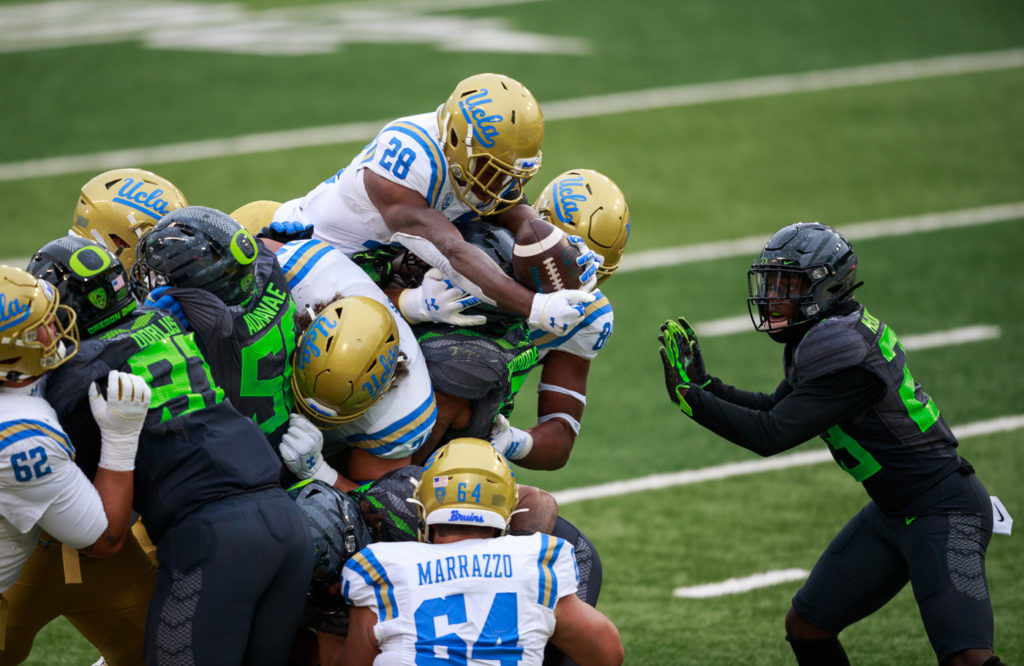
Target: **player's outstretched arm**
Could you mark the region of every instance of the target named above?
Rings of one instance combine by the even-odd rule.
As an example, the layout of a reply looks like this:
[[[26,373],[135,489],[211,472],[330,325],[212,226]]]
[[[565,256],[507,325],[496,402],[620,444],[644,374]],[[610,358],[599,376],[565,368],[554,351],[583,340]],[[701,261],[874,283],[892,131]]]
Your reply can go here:
[[[585,603],[574,594],[569,594],[559,599],[554,610],[556,622],[555,630],[549,641],[577,663],[590,666],[618,666],[624,662],[624,651],[618,629],[607,617],[595,608]]]
[[[101,453],[94,484],[102,502],[108,525],[104,532],[85,552],[96,557],[106,557],[117,553],[123,545],[131,526],[131,514],[135,460],[139,438],[151,400],[151,390],[142,377],[128,373],[111,370],[108,376],[105,399],[94,382],[89,388],[90,408],[101,433]]]
[[[364,173],[364,183],[368,196],[392,232],[401,235],[397,240],[432,266],[442,269],[445,263],[467,279],[500,308],[526,316],[530,314],[535,294],[502,273],[482,250],[465,241],[455,227],[444,215],[428,206],[426,200],[417,192],[390,181],[366,169]],[[465,289],[470,285],[459,284]]]

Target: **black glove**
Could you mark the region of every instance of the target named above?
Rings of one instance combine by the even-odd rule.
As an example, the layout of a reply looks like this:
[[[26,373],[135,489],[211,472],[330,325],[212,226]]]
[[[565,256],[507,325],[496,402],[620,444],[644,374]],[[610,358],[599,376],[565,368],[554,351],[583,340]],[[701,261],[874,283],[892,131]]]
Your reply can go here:
[[[279,242],[286,243],[297,240],[307,240],[312,238],[314,226],[292,221],[279,221],[272,223],[261,230],[258,235],[265,238]]]

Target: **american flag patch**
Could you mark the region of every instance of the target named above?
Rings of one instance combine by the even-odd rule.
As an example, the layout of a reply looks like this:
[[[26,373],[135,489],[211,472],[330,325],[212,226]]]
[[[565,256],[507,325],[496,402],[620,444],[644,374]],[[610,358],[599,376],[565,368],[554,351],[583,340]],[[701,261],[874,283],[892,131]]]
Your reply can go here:
[[[119,290],[125,285],[125,281],[122,275],[118,274],[112,282],[112,286],[113,286],[115,290]]]
[[[435,476],[433,479],[433,488],[443,487],[447,486],[448,482],[448,478],[445,474],[445,476]]]

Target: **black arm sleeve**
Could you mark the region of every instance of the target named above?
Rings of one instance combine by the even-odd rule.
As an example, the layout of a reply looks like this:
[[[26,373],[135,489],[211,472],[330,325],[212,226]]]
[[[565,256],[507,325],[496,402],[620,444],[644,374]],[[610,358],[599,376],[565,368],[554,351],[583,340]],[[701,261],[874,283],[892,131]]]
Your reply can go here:
[[[792,390],[788,381],[784,379],[779,385],[774,393],[770,395],[765,393],[745,391],[726,384],[716,377],[712,377],[711,381],[704,389],[720,399],[732,404],[756,410],[768,410]]]
[[[724,438],[762,456],[769,456],[792,448],[820,434],[832,426],[869,407],[880,399],[885,389],[881,380],[866,369],[859,367],[849,367],[839,371],[796,385],[791,392],[784,391],[781,386],[772,397],[735,390],[738,396],[763,396],[769,400],[758,398],[752,407],[725,399],[714,393],[691,386],[686,396],[687,403],[692,407],[694,420]]]

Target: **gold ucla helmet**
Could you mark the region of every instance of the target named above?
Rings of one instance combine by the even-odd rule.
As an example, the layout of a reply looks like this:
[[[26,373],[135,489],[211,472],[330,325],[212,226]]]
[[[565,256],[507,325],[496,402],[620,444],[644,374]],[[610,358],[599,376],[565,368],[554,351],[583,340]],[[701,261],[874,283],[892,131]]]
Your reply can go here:
[[[394,317],[387,307],[367,296],[343,297],[328,305],[315,317],[298,342],[291,379],[296,404],[301,412],[323,430],[354,420],[363,414],[380,398],[393,382],[399,355],[399,335]]]
[[[0,378],[11,382],[33,378],[57,367],[73,356],[77,351],[79,342],[75,311],[59,302],[59,293],[52,285],[19,268],[3,265],[0,269]],[[52,323],[53,328],[40,340],[39,329]],[[73,344],[70,350],[64,342]]]
[[[136,168],[122,168],[104,172],[92,178],[83,186],[73,214],[72,233],[100,243],[116,255],[126,271],[130,271],[136,259],[136,247],[140,237],[170,211],[189,205],[182,192],[168,180],[151,172]]]
[[[604,258],[596,276],[599,285],[618,268],[630,232],[630,217],[628,207],[621,189],[608,177],[596,171],[588,169],[575,169],[563,173],[548,183],[535,203],[535,208],[543,218],[567,233],[582,237],[589,248]]]
[[[449,173],[459,197],[471,208],[480,215],[497,213],[519,202],[524,184],[537,173],[541,165],[541,147],[544,131],[543,115],[535,97],[518,81],[499,74],[485,73],[472,76],[460,82],[444,104],[438,108],[437,117],[443,152],[449,166]]]
[[[269,200],[256,200],[248,203],[238,208],[229,215],[254,236],[258,235],[263,229],[271,224],[275,212],[281,206],[280,202]]]
[[[518,485],[507,460],[486,440],[467,437],[454,439],[437,450],[427,462],[414,495],[420,507],[420,540],[429,541],[429,526],[439,524],[486,526],[496,528],[505,534],[511,515],[515,512],[518,502]]]

